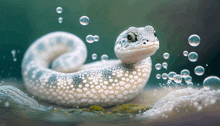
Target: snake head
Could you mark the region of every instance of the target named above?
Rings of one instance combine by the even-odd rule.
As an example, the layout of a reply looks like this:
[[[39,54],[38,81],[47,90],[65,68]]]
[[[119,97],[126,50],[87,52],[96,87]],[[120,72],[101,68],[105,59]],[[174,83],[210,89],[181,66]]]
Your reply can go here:
[[[159,41],[157,37],[156,36],[156,32],[152,26],[148,25],[149,26],[142,27],[136,28],[138,27],[130,27],[126,30],[121,33],[118,37],[116,41],[114,50],[117,57],[124,63],[136,63],[154,54],[159,47]]]

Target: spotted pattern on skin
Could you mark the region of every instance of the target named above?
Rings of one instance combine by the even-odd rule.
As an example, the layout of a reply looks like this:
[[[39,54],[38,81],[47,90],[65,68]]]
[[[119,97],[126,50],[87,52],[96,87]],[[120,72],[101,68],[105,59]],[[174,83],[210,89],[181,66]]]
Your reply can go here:
[[[151,67],[152,67],[150,55],[153,55],[159,47],[159,42],[156,36],[152,36],[155,32],[152,26],[148,26],[139,28],[132,27],[120,34],[116,41],[115,48],[115,52],[119,60],[109,60],[104,62],[99,61],[83,65],[87,56],[87,50],[83,41],[75,35],[67,32],[53,32],[45,35],[35,41],[26,52],[22,62],[22,74],[25,85],[28,91],[35,96],[43,100],[60,105],[72,107],[77,106],[83,107],[93,105],[99,105],[104,107],[118,104],[126,102],[137,96],[139,92],[143,89],[147,82],[151,72]],[[135,42],[130,42],[125,39],[130,31],[137,37]],[[135,47],[123,46],[123,43],[127,43]],[[126,60],[122,55],[123,53],[128,60]],[[147,42],[143,43],[146,39],[150,40]],[[52,68],[48,68],[51,63]],[[132,50],[132,53],[128,52]]]

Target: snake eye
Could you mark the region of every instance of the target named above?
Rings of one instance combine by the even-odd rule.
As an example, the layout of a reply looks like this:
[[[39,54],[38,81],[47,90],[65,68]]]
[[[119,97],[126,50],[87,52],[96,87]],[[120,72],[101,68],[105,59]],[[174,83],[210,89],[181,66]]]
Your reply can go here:
[[[127,35],[127,38],[129,42],[133,42],[137,40],[136,35],[133,33],[129,32]]]

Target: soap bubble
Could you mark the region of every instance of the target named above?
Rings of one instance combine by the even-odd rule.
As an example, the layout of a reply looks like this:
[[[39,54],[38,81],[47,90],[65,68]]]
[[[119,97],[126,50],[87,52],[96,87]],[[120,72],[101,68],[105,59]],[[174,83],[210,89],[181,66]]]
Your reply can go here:
[[[188,38],[188,40],[189,44],[194,47],[198,46],[200,43],[200,37],[198,35],[194,34],[192,35]]]
[[[185,57],[188,56],[188,51],[184,51],[183,54]]]
[[[92,54],[92,59],[95,60],[97,59],[97,54],[93,53],[95,54]]]
[[[182,82],[182,78],[181,75],[177,74],[175,75],[174,76],[174,81],[177,83],[181,83]]]
[[[82,18],[81,16],[79,20],[80,24],[84,25],[84,26],[89,24],[90,19],[86,16],[82,16]]]
[[[192,82],[192,77],[190,76],[188,76],[185,78],[184,79],[187,84],[191,82]]]
[[[167,52],[163,54],[164,59],[168,59],[169,57],[169,52],[168,54]]]
[[[104,54],[101,56],[101,61],[104,62],[108,60],[108,55]]]
[[[57,13],[60,14],[61,14],[63,9],[61,8],[63,7],[57,7],[56,10]]]
[[[63,18],[61,17],[59,17],[58,20],[59,23],[61,24],[63,20]]]
[[[176,75],[176,73],[172,71],[168,74],[169,79],[172,80],[174,79],[174,75]]]
[[[195,52],[191,52],[190,54],[189,52],[188,59],[192,62],[196,62],[198,58],[198,54]]]
[[[168,77],[168,74],[167,73],[163,73],[162,76],[162,77],[165,81]]]
[[[220,89],[220,78],[216,76],[210,76],[206,78],[205,78],[203,82],[203,87],[208,90],[215,90]]]
[[[187,82],[187,86],[190,88],[193,88],[193,84],[194,83],[190,82],[188,84]]]
[[[162,63],[163,69],[164,67],[167,71],[168,64],[165,62]]]
[[[89,43],[93,43],[94,41],[94,39],[92,35],[87,35],[86,37],[86,41]]]
[[[185,69],[181,71],[181,75],[184,79],[185,78],[190,75],[190,74],[189,70]]]
[[[98,35],[94,35],[93,37],[95,42],[98,42],[99,40],[99,36]]]
[[[162,66],[160,63],[157,63],[155,66],[156,70],[160,70]]]
[[[199,76],[203,75],[205,71],[205,69],[201,66],[197,66],[194,70],[195,74]]]
[[[160,79],[161,78],[161,74],[157,74],[156,77],[158,79]]]

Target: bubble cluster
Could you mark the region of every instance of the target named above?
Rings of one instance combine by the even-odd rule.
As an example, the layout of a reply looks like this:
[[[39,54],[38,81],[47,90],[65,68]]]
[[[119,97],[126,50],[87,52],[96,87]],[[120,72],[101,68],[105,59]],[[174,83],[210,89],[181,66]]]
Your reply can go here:
[[[104,62],[108,60],[108,55],[104,54],[101,56],[101,61]]]
[[[90,19],[88,18],[90,17],[85,16],[81,16],[83,17],[80,17],[79,21],[81,25],[85,25],[84,26],[89,24]]]
[[[95,54],[92,54],[92,59],[95,60],[97,59],[97,54],[93,53]]]
[[[161,78],[161,74],[157,74],[156,77],[158,79],[160,79]]]
[[[16,51],[14,50],[12,50],[11,53],[13,57],[13,61],[16,62],[17,60],[15,56],[16,55]]]
[[[93,43],[94,41],[93,35],[87,35],[86,37],[86,41],[89,43]]]
[[[167,52],[163,54],[164,59],[168,59],[170,55],[169,56],[169,52],[168,54]]]
[[[168,64],[165,62],[162,63],[163,69],[164,67],[167,71]]]
[[[196,62],[198,58],[198,54],[196,52],[192,52],[190,53],[189,53],[188,57],[189,61],[194,62]]]
[[[62,7],[57,7],[56,10],[57,13],[60,14],[61,14],[63,10]]]
[[[98,35],[94,35],[93,38],[94,38],[94,42],[98,42],[99,40],[99,36]]]
[[[177,74],[175,75],[174,76],[174,81],[177,83],[181,83],[182,82],[182,78],[181,75]]]
[[[197,66],[194,70],[195,74],[199,76],[202,76],[204,74],[205,70],[202,66]]]
[[[167,73],[163,73],[162,76],[162,77],[165,81],[168,77],[168,74]]]
[[[203,82],[203,87],[208,90],[215,90],[220,89],[220,78],[216,76],[210,76],[206,78],[205,78]]]
[[[160,70],[162,66],[160,63],[159,63],[155,64],[155,66],[156,70]]]
[[[188,40],[189,44],[194,47],[198,46],[200,43],[200,37],[198,35],[194,34],[192,35],[188,38]]]
[[[183,54],[186,58],[188,55],[188,51],[184,51]]]
[[[59,16],[58,21],[60,24],[63,22],[63,18],[61,17],[60,18]]]
[[[185,69],[180,72],[180,73],[183,78],[185,78],[190,75],[190,74],[189,70]]]

